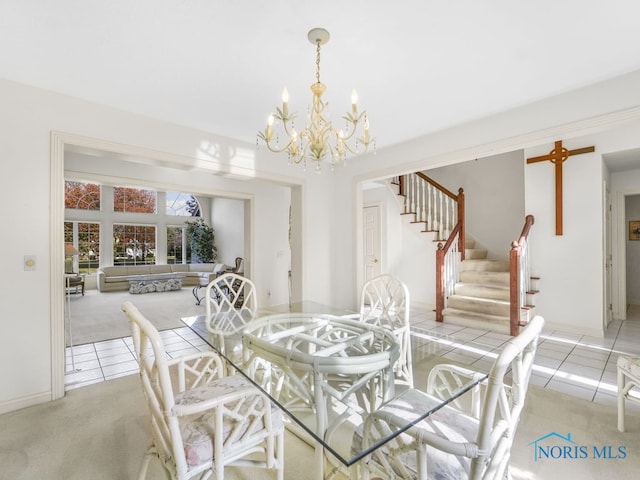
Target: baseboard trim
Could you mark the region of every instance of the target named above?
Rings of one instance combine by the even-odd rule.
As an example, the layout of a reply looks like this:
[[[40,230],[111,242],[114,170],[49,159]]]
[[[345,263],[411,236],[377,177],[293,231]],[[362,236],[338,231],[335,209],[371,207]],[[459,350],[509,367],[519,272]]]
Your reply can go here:
[[[565,324],[557,323],[545,323],[543,333],[555,330],[559,330],[563,332],[590,336],[600,338],[604,338],[604,329],[600,329],[586,328],[579,326],[573,326]]]
[[[0,403],[0,414],[4,414],[36,405],[48,402],[52,400],[52,395],[51,391],[40,393]]]

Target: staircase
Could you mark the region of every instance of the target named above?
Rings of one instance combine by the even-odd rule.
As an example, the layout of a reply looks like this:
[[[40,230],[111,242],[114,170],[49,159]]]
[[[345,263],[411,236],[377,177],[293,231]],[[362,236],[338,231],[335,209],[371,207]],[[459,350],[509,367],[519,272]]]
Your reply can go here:
[[[446,306],[443,310],[443,321],[447,323],[488,330],[503,333],[509,333],[510,317],[510,268],[509,261],[487,259],[487,250],[480,248],[475,248],[475,241],[467,237],[465,241],[465,259],[460,263],[459,280],[453,287],[453,294],[449,295]],[[520,308],[520,325],[526,324],[533,314],[532,297],[538,292],[530,289],[527,293],[527,305]]]
[[[437,243],[436,260],[436,320],[469,327],[473,327],[517,336],[521,326],[525,326],[533,315],[533,298],[537,291],[533,289],[538,279],[529,275],[528,237],[533,221],[532,215],[527,215],[520,238],[512,243],[508,260],[500,261],[487,259],[487,251],[481,248],[475,248],[475,242],[466,236],[464,214],[464,194],[461,188],[456,196],[421,172],[393,178],[389,184],[401,199],[401,215],[412,215],[412,224],[423,225],[421,231],[432,235],[433,241]]]

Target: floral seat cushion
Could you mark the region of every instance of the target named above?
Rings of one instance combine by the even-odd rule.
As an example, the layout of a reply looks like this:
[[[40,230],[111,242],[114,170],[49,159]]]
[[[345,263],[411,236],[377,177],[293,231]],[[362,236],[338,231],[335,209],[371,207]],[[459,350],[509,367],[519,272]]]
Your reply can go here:
[[[227,413],[223,417],[223,442],[227,442],[233,433],[233,441],[241,441],[249,436],[267,436],[267,430],[264,423],[265,399],[256,391],[256,395],[249,395],[233,404],[227,404]],[[216,420],[214,412],[193,416],[182,420],[181,427],[187,465],[196,466],[213,460],[213,452],[216,427]],[[247,379],[240,375],[231,375],[212,382],[207,385],[186,391],[176,397],[176,405],[186,405],[198,403],[230,393],[237,390],[254,387]],[[271,409],[271,415],[273,426],[273,431],[281,431],[284,427],[282,413],[275,405],[270,403],[267,407]]]
[[[417,463],[414,440],[410,433],[419,435],[418,429],[425,431],[439,435],[451,441],[463,443],[475,443],[478,430],[479,420],[452,407],[445,406],[432,414],[416,425],[419,428],[410,429],[407,433],[401,434],[398,441],[390,441],[387,447],[380,448],[377,454],[382,455],[389,449],[398,449],[394,454],[395,460],[391,466],[400,478],[417,478]],[[433,406],[438,405],[441,401],[423,392],[410,388],[380,409],[380,413],[387,414],[409,421],[413,420]],[[427,447],[427,466],[429,479],[454,479],[467,477],[470,465],[468,458],[462,458],[433,448]],[[363,430],[360,426],[354,434],[353,453],[361,453]],[[406,452],[399,455],[399,451]],[[376,461],[374,455],[372,461]],[[393,456],[387,456],[388,460]]]
[[[622,355],[618,357],[617,363],[617,367],[624,372],[626,372],[628,375],[637,379],[640,379],[640,357],[636,356],[624,356]]]

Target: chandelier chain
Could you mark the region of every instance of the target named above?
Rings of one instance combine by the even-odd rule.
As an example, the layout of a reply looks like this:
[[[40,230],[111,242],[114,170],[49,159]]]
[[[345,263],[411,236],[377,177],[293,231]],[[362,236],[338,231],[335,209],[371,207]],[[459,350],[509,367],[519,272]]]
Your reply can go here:
[[[321,44],[319,40],[317,40],[316,43],[316,77],[317,83],[321,83],[320,80],[320,58]]]

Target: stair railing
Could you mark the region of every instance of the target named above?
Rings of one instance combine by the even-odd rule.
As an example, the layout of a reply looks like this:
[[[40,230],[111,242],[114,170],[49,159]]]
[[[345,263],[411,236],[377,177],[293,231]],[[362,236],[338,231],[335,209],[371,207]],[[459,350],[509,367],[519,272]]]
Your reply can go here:
[[[399,184],[399,195],[404,196],[403,207],[403,214],[414,214],[416,223],[425,223],[425,231],[437,232],[437,240],[446,240],[449,236],[460,218],[465,218],[459,214],[464,208],[464,198],[460,188],[458,196],[421,172],[416,172],[393,178],[393,182]]]
[[[526,306],[527,295],[530,290],[531,273],[530,269],[528,237],[535,218],[531,215],[526,215],[525,222],[521,234],[518,240],[512,243],[509,257],[510,281],[510,335],[514,336],[518,334],[521,323],[522,308]]]
[[[465,197],[463,189],[459,188],[457,195],[447,189],[423,173],[417,172],[393,178],[392,183],[397,183],[399,187],[399,195],[404,197],[403,214],[415,214],[415,222],[425,222],[425,231],[436,231],[439,242],[436,253],[436,321],[443,322],[443,309],[446,308],[447,298],[454,293],[454,287],[459,280],[460,270],[460,262],[465,258]],[[446,239],[445,244],[441,242]]]
[[[436,253],[436,321],[443,322],[443,311],[446,307],[448,297],[453,294],[456,283],[458,283],[460,275],[460,265],[464,255],[464,240],[461,236],[462,226],[462,222],[458,222],[445,243],[439,242]]]

